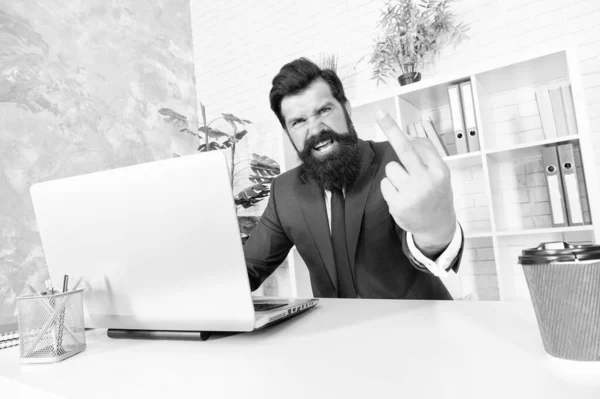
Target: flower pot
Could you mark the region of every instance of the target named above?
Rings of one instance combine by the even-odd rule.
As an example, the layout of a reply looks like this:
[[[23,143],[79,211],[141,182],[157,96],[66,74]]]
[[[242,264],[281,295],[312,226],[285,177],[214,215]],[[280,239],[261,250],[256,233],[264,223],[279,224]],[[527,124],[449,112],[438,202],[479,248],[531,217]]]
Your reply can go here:
[[[402,73],[398,78],[399,83],[402,85],[406,85],[411,83],[418,82],[421,78],[421,73],[416,71],[416,63],[410,62],[400,64],[400,68]]]
[[[408,84],[413,83],[420,81],[421,77],[421,73],[419,72],[408,72],[399,76],[398,79],[399,83],[403,86]]]

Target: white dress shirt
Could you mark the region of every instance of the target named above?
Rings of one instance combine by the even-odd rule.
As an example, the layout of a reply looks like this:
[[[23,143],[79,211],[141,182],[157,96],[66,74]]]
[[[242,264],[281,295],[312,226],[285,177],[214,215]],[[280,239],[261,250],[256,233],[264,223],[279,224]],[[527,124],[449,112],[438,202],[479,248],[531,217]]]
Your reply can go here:
[[[438,257],[435,261],[428,258],[416,247],[412,234],[407,231],[406,238],[408,247],[412,255],[427,268],[430,272],[436,276],[444,278],[448,277],[448,270],[459,251],[462,243],[462,236],[460,227],[458,221],[457,221],[455,233],[454,237],[446,249]],[[330,232],[331,234],[331,199],[332,193],[325,189],[325,201],[329,224]]]

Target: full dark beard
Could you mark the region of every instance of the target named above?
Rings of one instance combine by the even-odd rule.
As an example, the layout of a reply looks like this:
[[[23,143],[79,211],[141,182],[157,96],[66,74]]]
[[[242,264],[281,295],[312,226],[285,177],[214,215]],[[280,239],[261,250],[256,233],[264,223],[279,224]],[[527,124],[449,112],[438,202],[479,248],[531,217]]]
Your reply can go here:
[[[344,134],[339,134],[329,129],[321,131],[318,135],[312,137],[305,143],[303,151],[299,153],[299,157],[302,162],[302,171],[311,178],[313,178],[322,189],[331,191],[340,190],[344,187],[350,186],[357,179],[360,169],[360,153],[358,147],[358,136],[350,124],[349,132]],[[331,140],[339,145],[322,159],[316,158],[312,153],[314,145],[325,140]]]

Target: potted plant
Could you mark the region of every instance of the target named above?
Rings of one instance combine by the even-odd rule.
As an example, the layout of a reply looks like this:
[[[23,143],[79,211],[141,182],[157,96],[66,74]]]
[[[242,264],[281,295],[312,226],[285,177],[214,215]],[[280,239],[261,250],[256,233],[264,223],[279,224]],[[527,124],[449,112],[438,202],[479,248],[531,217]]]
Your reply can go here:
[[[377,79],[377,85],[387,77],[401,73],[398,77],[399,83],[403,85],[419,81],[422,77],[418,70],[428,58],[438,56],[441,49],[446,45],[452,42],[456,45],[466,37],[467,27],[462,23],[455,24],[454,16],[449,9],[449,5],[453,0],[388,0],[382,12],[378,26],[383,32],[383,39],[377,38],[373,47],[369,62],[374,65],[372,79]]]
[[[248,132],[243,126],[253,123],[248,120],[239,118],[233,114],[225,113],[207,123],[205,106],[201,103],[202,124],[196,131],[189,129],[189,122],[197,122],[188,120],[188,118],[168,108],[162,108],[158,112],[165,117],[165,121],[176,125],[182,132],[192,135],[198,139],[197,151],[224,150],[230,150],[230,180],[232,191],[236,185],[247,178],[252,183],[240,191],[234,196],[234,201],[238,210],[242,208],[246,209],[254,206],[268,196],[270,192],[270,185],[276,176],[280,174],[280,167],[277,162],[266,156],[252,153],[252,160],[241,160],[236,162],[235,158],[236,150],[236,145]],[[254,216],[238,216],[238,221],[242,242],[246,241],[261,218]],[[210,126],[220,120],[225,121],[232,131],[228,132]],[[254,173],[242,178],[241,173],[249,168]],[[248,164],[241,168],[244,163]]]

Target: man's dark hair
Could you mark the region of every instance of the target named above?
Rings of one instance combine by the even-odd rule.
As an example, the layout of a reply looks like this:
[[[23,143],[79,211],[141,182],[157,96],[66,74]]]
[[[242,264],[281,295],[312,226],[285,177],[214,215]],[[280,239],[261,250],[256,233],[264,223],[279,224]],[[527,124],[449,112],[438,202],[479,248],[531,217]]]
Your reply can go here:
[[[276,76],[272,79],[272,87],[269,96],[271,108],[276,115],[284,129],[287,131],[284,119],[281,112],[281,102],[285,96],[294,95],[299,93],[306,89],[314,82],[318,79],[324,80],[329,86],[333,96],[344,107],[347,101],[341,81],[334,70],[328,69],[322,69],[307,58],[302,57],[284,65]]]

